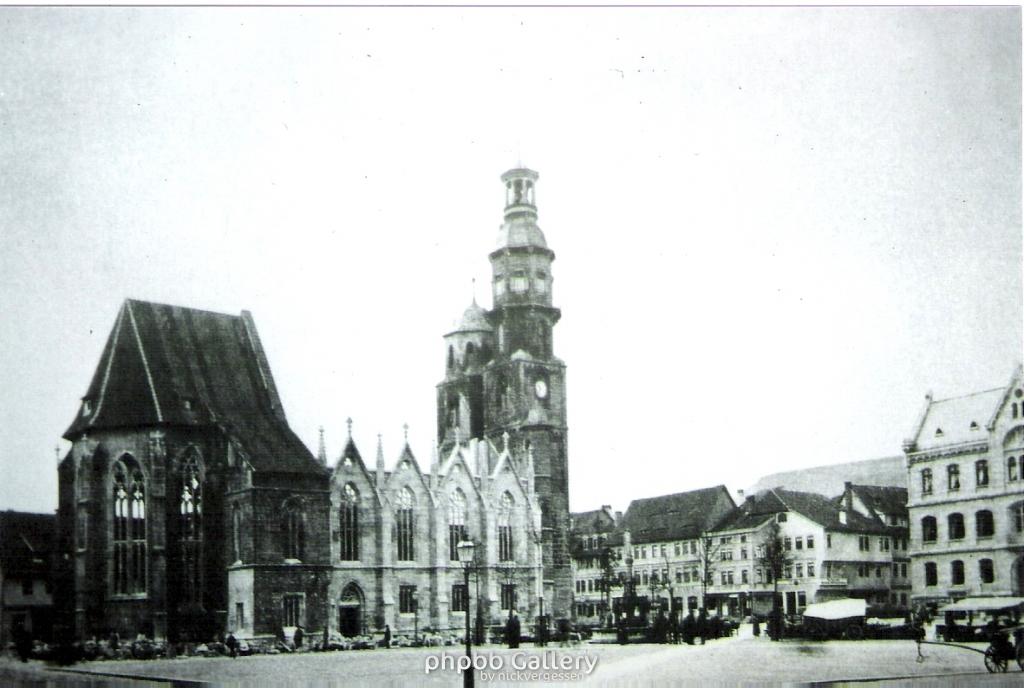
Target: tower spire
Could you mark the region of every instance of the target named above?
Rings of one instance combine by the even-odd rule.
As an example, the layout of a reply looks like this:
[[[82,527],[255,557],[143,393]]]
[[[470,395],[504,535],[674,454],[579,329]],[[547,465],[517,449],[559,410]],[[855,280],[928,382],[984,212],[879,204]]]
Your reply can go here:
[[[327,461],[327,452],[325,442],[324,426],[320,425],[319,430],[318,459],[322,464],[326,465]]]
[[[351,440],[352,438],[352,429],[353,421],[351,417],[348,417],[346,420],[348,439]]]

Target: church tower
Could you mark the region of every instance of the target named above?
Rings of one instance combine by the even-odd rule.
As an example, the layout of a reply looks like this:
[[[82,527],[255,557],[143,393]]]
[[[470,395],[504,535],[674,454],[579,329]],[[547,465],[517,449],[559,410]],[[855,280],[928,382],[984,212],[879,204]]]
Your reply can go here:
[[[541,506],[545,612],[556,618],[571,616],[572,582],[568,537],[569,523],[565,364],[553,354],[553,329],[560,317],[560,310],[552,305],[552,263],[555,257],[537,223],[536,186],[539,174],[532,170],[517,167],[502,175],[505,191],[504,219],[495,248],[491,253],[493,310],[486,311],[473,302],[455,329],[446,336],[446,379],[438,387],[438,438],[443,452],[456,442],[485,437],[500,447],[503,434],[508,432],[510,448],[519,461],[532,462],[535,490]]]

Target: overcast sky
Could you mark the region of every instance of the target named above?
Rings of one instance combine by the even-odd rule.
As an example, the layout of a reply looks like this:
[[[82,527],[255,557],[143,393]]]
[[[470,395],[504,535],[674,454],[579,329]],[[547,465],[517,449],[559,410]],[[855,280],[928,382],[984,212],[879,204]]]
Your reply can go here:
[[[488,254],[496,239],[504,198],[499,174],[520,162],[537,170],[539,221],[555,253],[553,300],[564,311],[553,341],[567,368],[571,508],[579,510],[722,483],[736,490],[773,471],[899,454],[928,390],[942,397],[1004,385],[1021,356],[1021,14],[1017,8],[621,9],[149,9],[4,7],[0,17],[0,508],[48,511],[56,507],[55,448],[77,409],[125,297],[235,313],[252,310],[293,428],[313,451],[323,424],[332,462],[341,450],[348,415],[363,454],[371,456],[380,431],[390,468],[401,449],[402,423],[425,470],[434,436],[435,387],[445,372],[442,335],[473,298],[490,307]]]

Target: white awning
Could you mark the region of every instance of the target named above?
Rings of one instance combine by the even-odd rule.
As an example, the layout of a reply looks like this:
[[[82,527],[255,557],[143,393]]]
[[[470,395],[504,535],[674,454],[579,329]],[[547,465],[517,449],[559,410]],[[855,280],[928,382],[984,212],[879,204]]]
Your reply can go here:
[[[847,598],[808,605],[804,611],[802,616],[830,620],[865,616],[867,605],[865,599]]]
[[[938,611],[942,613],[946,612],[975,611],[998,611],[1024,607],[1024,598],[1020,597],[969,597],[941,607]]]

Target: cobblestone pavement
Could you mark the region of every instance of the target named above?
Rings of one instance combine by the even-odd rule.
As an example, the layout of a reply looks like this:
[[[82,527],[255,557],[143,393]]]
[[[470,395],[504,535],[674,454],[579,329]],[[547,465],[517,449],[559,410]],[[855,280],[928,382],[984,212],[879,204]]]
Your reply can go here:
[[[490,668],[476,671],[477,685],[522,685],[523,679],[538,678],[557,684],[567,676],[551,668],[556,661],[573,664],[563,671],[582,673],[584,686],[672,684],[761,684],[866,681],[952,685],[1022,685],[1024,674],[1013,664],[1008,675],[992,676],[985,671],[981,654],[951,647],[923,646],[924,662],[917,662],[917,648],[913,641],[875,641],[814,643],[794,641],[775,643],[761,639],[722,639],[703,646],[639,645],[583,645],[571,648],[509,650],[497,647],[475,648],[482,661],[486,659]],[[259,685],[460,686],[463,678],[451,666],[462,654],[461,648],[451,647],[443,649],[402,649],[228,658],[190,658],[170,660],[93,662],[76,665],[76,675],[48,670],[38,663],[0,665],[0,683],[26,683],[32,685],[73,685],[73,679],[106,681],[89,686],[124,686],[117,678],[101,678],[102,673],[129,679],[149,677],[174,681],[183,686],[197,683]],[[450,666],[426,674],[427,662],[438,662],[446,654]],[[547,662],[535,668],[520,669],[528,662]],[[597,663],[588,675],[587,660]]]

